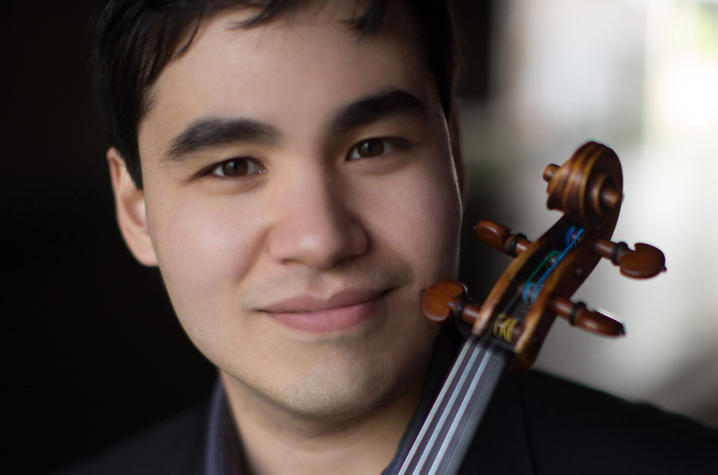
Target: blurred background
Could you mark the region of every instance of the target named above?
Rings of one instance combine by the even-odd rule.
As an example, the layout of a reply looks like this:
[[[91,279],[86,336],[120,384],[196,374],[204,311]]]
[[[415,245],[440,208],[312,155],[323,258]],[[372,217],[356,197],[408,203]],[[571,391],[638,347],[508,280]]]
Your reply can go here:
[[[617,341],[595,337],[556,322],[536,366],[635,401],[646,401],[718,428],[718,253],[711,240],[718,232],[718,87],[718,2],[705,0],[494,0],[454,2],[463,32],[465,69],[461,86],[463,142],[470,182],[463,274],[476,296],[483,297],[509,261],[471,238],[470,225],[479,218],[494,219],[534,239],[560,216],[545,209],[545,185],[540,174],[547,163],[563,163],[580,144],[589,139],[608,144],[622,157],[625,201],[614,237],[618,240],[650,242],[666,252],[668,272],[650,281],[629,281],[604,262],[579,292],[579,298],[625,321],[629,335]],[[175,320],[157,272],[134,263],[116,228],[104,155],[105,144],[90,104],[86,60],[89,48],[88,23],[95,1],[71,2],[10,2],[2,21],[3,94],[5,159],[1,187],[7,283],[2,298],[5,375],[1,386],[12,402],[6,408],[10,439],[0,469],[3,473],[44,473],[90,453],[203,397],[214,379],[213,369],[192,347]]]

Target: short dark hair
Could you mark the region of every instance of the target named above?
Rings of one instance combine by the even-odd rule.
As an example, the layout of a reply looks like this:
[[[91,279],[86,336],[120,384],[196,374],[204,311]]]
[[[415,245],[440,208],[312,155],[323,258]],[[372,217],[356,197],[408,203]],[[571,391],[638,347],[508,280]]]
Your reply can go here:
[[[256,8],[258,12],[240,26],[250,27],[269,22],[277,16],[298,8],[303,2],[299,0],[108,0],[94,19],[95,42],[91,59],[92,74],[97,102],[109,140],[123,158],[129,174],[138,188],[142,188],[142,181],[137,134],[140,122],[150,106],[148,92],[166,65],[188,49],[203,19],[227,9],[246,6]],[[457,51],[453,18],[448,0],[402,0],[414,15],[422,39],[428,65],[435,78],[444,113],[448,118],[452,111],[456,87]],[[371,34],[380,28],[384,18],[388,0],[370,0],[362,15],[346,20],[360,35]],[[189,39],[180,44],[187,33]]]

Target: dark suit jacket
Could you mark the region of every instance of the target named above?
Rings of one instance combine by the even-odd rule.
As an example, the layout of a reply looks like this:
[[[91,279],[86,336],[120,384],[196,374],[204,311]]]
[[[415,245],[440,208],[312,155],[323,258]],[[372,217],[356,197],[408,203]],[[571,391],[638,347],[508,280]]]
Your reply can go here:
[[[501,385],[485,417],[462,469],[462,473],[473,474],[653,474],[718,474],[718,432],[699,425],[685,418],[665,413],[651,406],[632,404],[608,395],[537,372],[508,377]],[[71,468],[64,474],[132,474],[201,475],[203,467],[208,406],[205,402],[92,459]]]

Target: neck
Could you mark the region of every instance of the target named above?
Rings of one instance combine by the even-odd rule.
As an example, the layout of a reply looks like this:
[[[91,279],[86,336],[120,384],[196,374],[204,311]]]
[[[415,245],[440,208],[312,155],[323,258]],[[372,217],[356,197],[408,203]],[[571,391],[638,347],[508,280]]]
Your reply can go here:
[[[299,474],[333,473],[352,474],[380,473],[391,461],[395,454],[400,440],[419,402],[423,381],[417,381],[410,390],[397,395],[361,414],[348,416],[315,416],[299,414],[280,408],[227,375],[222,374],[232,415],[237,426],[249,467],[254,474],[288,473]]]

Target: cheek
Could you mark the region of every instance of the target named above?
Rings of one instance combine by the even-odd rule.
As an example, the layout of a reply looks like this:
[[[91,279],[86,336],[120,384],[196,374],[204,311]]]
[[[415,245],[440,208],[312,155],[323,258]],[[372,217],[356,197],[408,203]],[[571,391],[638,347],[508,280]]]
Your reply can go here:
[[[462,211],[457,189],[452,176],[434,175],[423,179],[422,183],[429,186],[417,201],[415,213],[419,216],[415,223],[416,228],[408,235],[416,247],[420,265],[423,261],[430,267],[426,269],[432,280],[456,277]]]
[[[230,203],[223,203],[204,200],[182,199],[175,197],[148,203],[148,221],[161,272],[170,297],[181,320],[193,320],[208,314],[217,315],[217,310],[231,303],[227,301],[235,298],[233,288],[251,266],[257,241],[256,234],[249,231],[257,228],[250,216],[244,216],[240,219]]]
[[[387,238],[394,253],[410,260],[409,265],[415,269],[416,276],[422,285],[428,284],[427,280],[455,277],[457,262],[458,244],[461,222],[461,204],[456,184],[449,166],[440,166],[449,162],[447,158],[445,162],[435,161],[437,166],[427,167],[417,167],[413,172],[401,176],[396,182],[382,186],[380,197],[367,208],[374,210],[372,216],[368,218],[374,220],[375,228],[381,229],[380,234]]]

